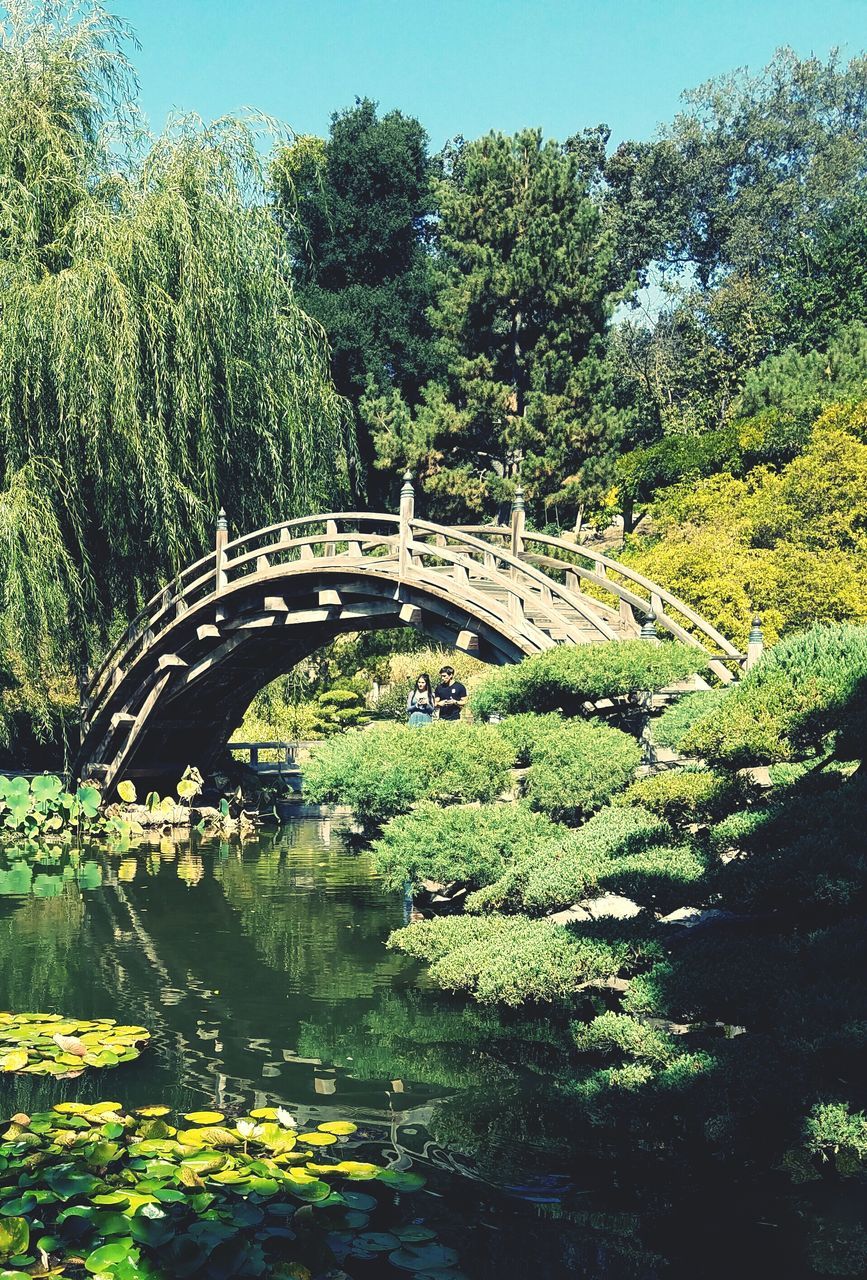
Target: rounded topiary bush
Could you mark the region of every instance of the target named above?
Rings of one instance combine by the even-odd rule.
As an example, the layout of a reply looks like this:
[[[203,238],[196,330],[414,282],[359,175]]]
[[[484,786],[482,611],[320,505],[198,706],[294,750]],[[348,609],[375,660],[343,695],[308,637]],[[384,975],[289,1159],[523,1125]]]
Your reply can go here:
[[[609,940],[589,934],[580,936],[567,928],[520,916],[453,916],[412,924],[391,934],[387,945],[430,963],[430,978],[443,989],[466,992],[482,1004],[499,1002],[513,1007],[529,1001],[552,1002],[569,999],[584,981],[614,976],[637,954],[630,939]]]
[[[609,806],[602,809],[577,830],[554,826],[559,835],[556,848],[538,847],[513,862],[496,881],[468,896],[467,907],[471,912],[501,911],[537,915],[555,911],[599,891],[601,886],[610,887],[606,876],[626,859],[640,857],[647,849],[671,842],[672,830],[664,820],[641,807],[619,808]]]
[[[316,745],[305,769],[305,792],[315,802],[339,802],[351,806],[365,823],[373,827],[410,808],[416,802],[424,798],[446,802],[492,801],[507,788],[513,752],[493,727],[437,723],[428,728],[412,729],[396,724],[375,724],[363,730],[351,730]]]
[[[676,825],[715,821],[748,804],[758,796],[758,788],[746,778],[694,768],[667,771],[636,780],[615,802],[619,804],[639,805]]]

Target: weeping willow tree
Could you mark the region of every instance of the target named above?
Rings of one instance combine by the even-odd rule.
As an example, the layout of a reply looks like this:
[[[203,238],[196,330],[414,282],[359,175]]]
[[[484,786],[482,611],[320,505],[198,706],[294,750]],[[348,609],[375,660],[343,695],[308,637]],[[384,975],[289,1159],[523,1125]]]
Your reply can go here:
[[[124,25],[97,6],[10,1],[0,33],[0,595],[17,619],[0,633],[0,667],[44,678],[92,651],[164,580],[211,543],[215,514],[222,504],[241,530],[342,502],[351,446],[343,404],[331,386],[323,332],[295,303],[283,236],[267,204],[259,134],[251,122],[232,118],[207,126],[195,117],[180,119],[157,141],[147,137],[136,118],[134,73],[123,51],[131,40]]]

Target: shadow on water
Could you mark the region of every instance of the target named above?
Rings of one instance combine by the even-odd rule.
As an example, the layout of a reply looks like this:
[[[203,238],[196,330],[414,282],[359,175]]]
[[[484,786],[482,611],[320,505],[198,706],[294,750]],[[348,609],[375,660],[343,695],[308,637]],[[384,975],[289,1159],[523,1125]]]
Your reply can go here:
[[[629,1174],[629,1150],[582,1150],[564,1122],[564,1092],[571,1068],[566,1028],[551,1017],[496,1013],[420,989],[414,962],[384,948],[384,939],[404,918],[403,900],[382,887],[364,850],[349,852],[327,820],[301,820],[244,844],[158,840],[117,855],[90,848],[0,858],[0,1008],[111,1017],[150,1028],[152,1045],[135,1064],[61,1083],[21,1075],[0,1082],[3,1115],[48,1108],[57,1099],[116,1097],[128,1108],[161,1101],[183,1111],[211,1105],[230,1114],[273,1103],[290,1103],[310,1125],[339,1116],[360,1124],[359,1140],[383,1163],[421,1169],[429,1177],[417,1209],[460,1254],[463,1272],[479,1280],[508,1275],[642,1277],[689,1274],[720,1275],[735,1262],[749,1276],[784,1270],[790,1277],[816,1275],[802,1262],[805,1232],[844,1230],[847,1220],[839,1199],[827,1207],[781,1186],[766,1188],[760,1204],[752,1199],[754,1188],[707,1177],[697,1191],[685,1169],[640,1186]]]

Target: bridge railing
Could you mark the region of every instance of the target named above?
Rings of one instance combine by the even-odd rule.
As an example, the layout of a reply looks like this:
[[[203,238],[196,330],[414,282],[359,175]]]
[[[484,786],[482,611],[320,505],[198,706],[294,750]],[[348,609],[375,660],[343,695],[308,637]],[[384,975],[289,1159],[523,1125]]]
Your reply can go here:
[[[84,717],[90,723],[136,659],[190,610],[213,601],[220,622],[220,596],[245,583],[279,579],[289,567],[303,571],[319,564],[343,567],[364,562],[364,573],[407,581],[465,604],[528,652],[549,646],[553,635],[580,644],[593,633],[604,640],[639,632],[641,621],[653,614],[655,625],[687,643],[701,647],[712,659],[712,668],[723,681],[730,681],[744,656],[683,601],[625,565],[587,547],[524,529],[522,502],[515,507],[511,526],[445,526],[415,518],[412,487],[407,479],[402,492],[400,515],[347,511],[296,517],[229,541],[223,512],[218,523],[215,549],[192,564],[152,597],[109,651],[91,681]]]
[[[217,596],[232,583],[251,574],[261,574],[266,567],[278,571],[291,562],[336,557],[352,557],[358,547],[358,555],[397,553],[399,534],[398,515],[346,512],[293,518],[222,543],[218,526],[217,548],[190,565],[151,597],[110,649],[91,678],[86,701],[87,717],[117,682],[124,667],[130,663],[182,614],[211,596]]]
[[[514,527],[498,525],[482,526],[460,526],[459,532],[512,545],[522,562],[544,569],[546,576],[567,582],[576,591],[582,590],[596,598],[620,624],[622,630],[639,634],[642,618],[652,617],[655,625],[685,643],[703,648],[712,658],[712,669],[725,682],[730,682],[746,656],[705,619],[678,597],[628,566],[584,545],[522,529],[516,540]]]

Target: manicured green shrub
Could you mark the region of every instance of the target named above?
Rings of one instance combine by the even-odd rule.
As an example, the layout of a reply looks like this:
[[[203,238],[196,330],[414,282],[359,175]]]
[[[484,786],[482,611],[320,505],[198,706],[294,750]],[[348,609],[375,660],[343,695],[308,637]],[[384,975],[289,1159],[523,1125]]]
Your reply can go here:
[[[528,1001],[551,1002],[568,998],[587,980],[615,976],[634,953],[627,940],[612,941],[589,934],[577,934],[567,928],[520,916],[502,917],[455,916],[412,924],[391,934],[387,945],[430,963],[430,979],[447,990],[467,992],[481,1004],[499,1002],[513,1007]]]
[[[539,714],[528,712],[526,713],[507,716],[498,726],[498,730],[504,740],[508,742],[515,754],[515,765],[523,768],[530,764],[534,753],[545,744],[556,740],[564,728],[565,722],[562,716],[557,713]]]
[[[470,886],[486,885],[500,876],[510,863],[535,851],[548,850],[551,857],[570,833],[541,814],[532,812],[523,804],[497,803],[478,806],[455,805],[442,807],[424,801],[409,813],[397,817],[388,823],[372,847],[375,862],[387,885],[398,889],[408,882],[417,887],[423,879],[445,882],[460,881]]]
[[[634,691],[658,690],[707,668],[707,659],[699,649],[675,642],[653,645],[639,639],[598,644],[556,647],[524,660],[516,666],[498,669],[482,680],[470,702],[475,716],[485,717],[495,713],[507,715],[530,711],[540,713],[561,709],[567,714],[581,714],[586,702],[627,694]]]
[[[637,804],[664,818],[674,826],[720,819],[736,807],[746,805],[757,793],[757,788],[745,778],[698,769],[679,769],[666,771],[637,780],[621,795],[615,798],[615,803],[627,805]]]
[[[345,729],[358,727],[366,723],[370,718],[362,695],[353,690],[344,688],[334,688],[319,694],[316,700],[316,715],[315,728],[320,734],[329,735]]]
[[[699,848],[685,843],[676,845],[653,845],[642,851],[623,857],[613,858],[599,869],[599,883],[601,888],[630,898],[643,907],[665,914],[681,906],[700,906],[708,897],[708,888],[704,881],[708,867],[707,855]]]
[[[574,719],[546,731],[529,744],[530,767],[525,782],[526,796],[530,806],[559,821],[574,822],[591,814],[631,781],[641,759],[640,746],[630,735],[606,725]]]
[[[646,809],[606,807],[577,830],[567,831],[557,850],[544,848],[533,850],[514,862],[498,880],[467,897],[467,909],[476,912],[496,910],[534,915],[546,913],[571,904],[597,890],[606,870],[619,859],[638,855],[648,848],[665,842],[673,835],[668,824]]]
[[[849,1176],[861,1172],[867,1163],[867,1115],[863,1112],[852,1113],[848,1104],[843,1102],[827,1102],[816,1104],[804,1122],[803,1147],[808,1154],[823,1161],[833,1161],[839,1174]]]
[[[799,759],[823,748],[824,740],[833,733],[836,737],[836,753],[840,759],[863,759],[867,740],[867,626],[827,623],[786,638],[764,655],[759,663],[727,697],[719,714],[713,711],[701,718],[686,734],[682,743],[683,750],[730,767]]]
[[[715,713],[719,713],[728,693],[728,689],[707,689],[687,693],[669,706],[660,717],[651,722],[651,730],[654,743],[674,751],[680,751],[685,734],[700,720]]]
[[[671,1035],[657,1028],[639,1022],[631,1016],[608,1011],[585,1024],[575,1023],[572,1027],[573,1039],[578,1050],[583,1053],[617,1055],[623,1058],[643,1060],[655,1065],[666,1065],[676,1054],[676,1041]]]
[[[316,745],[305,769],[305,790],[313,801],[343,803],[351,806],[363,821],[373,827],[408,809],[421,798],[443,801],[491,801],[507,787],[513,752],[493,727],[438,723],[424,729],[410,729],[403,725],[377,724],[362,730],[350,730]]]
[[[714,889],[723,895],[730,909],[753,912],[779,909],[782,905],[802,911],[858,909],[867,903],[867,843],[864,828],[867,805],[867,779],[859,774],[849,780],[806,777],[773,805],[757,812],[757,819],[750,823],[741,815],[733,815],[724,826],[730,844],[737,845],[744,855],[722,865],[715,878]],[[718,830],[714,835],[715,843],[722,839]],[[736,818],[741,829],[732,831]]]

